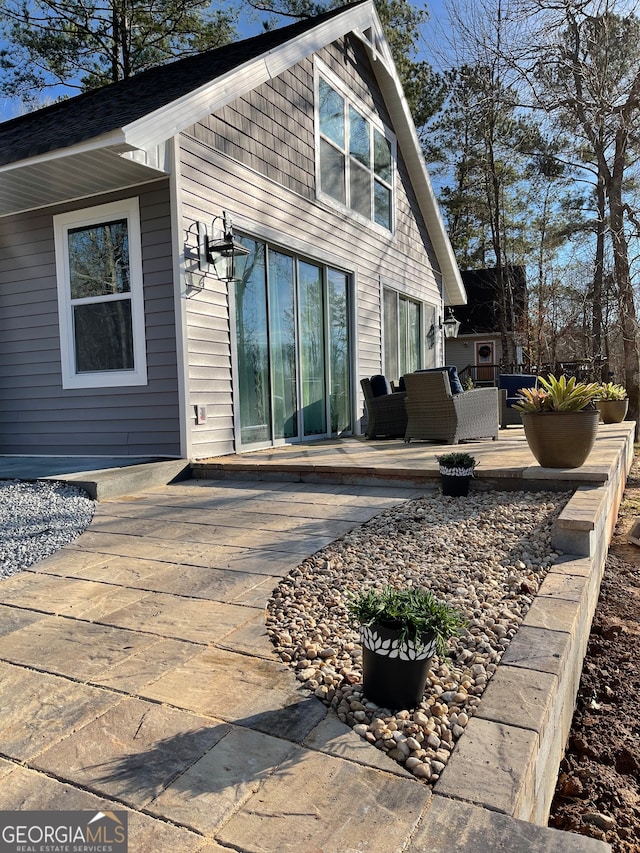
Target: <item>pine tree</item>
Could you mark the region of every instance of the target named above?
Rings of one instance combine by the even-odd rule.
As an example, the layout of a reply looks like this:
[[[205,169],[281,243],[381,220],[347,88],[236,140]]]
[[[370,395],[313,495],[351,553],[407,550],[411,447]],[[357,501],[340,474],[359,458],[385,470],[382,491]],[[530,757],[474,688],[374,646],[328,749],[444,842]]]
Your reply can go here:
[[[26,103],[34,102],[47,88],[62,85],[75,89],[88,90],[129,77],[147,68],[162,64],[170,59],[226,43],[234,37],[236,13],[215,11],[210,8],[210,0],[111,0],[30,0],[29,4],[18,0],[0,0],[1,33],[7,46],[0,51],[0,93],[9,97],[19,97]]]

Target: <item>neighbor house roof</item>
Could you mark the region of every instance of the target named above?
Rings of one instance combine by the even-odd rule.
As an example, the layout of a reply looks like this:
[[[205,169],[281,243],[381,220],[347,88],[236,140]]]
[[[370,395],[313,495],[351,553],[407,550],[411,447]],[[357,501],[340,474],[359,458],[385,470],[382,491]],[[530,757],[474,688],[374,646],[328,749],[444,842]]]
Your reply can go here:
[[[159,66],[122,81],[59,102],[0,124],[0,216],[140,184],[171,172],[171,157],[166,143],[183,130],[344,35],[352,32],[366,45],[407,165],[443,276],[446,302],[458,305],[466,301],[464,288],[425,166],[412,118],[372,0],[364,0],[246,39]]]

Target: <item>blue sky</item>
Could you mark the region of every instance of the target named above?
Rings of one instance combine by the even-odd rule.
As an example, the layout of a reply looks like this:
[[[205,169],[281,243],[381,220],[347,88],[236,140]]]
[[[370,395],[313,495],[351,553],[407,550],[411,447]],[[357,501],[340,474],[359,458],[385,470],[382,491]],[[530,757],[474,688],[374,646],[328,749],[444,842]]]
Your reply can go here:
[[[261,25],[255,21],[256,11],[245,6],[246,11],[241,11],[241,17],[240,32],[242,37],[246,37],[257,34],[261,31]],[[444,5],[444,0],[424,0],[424,3],[429,11],[431,20],[424,35],[431,35],[432,25],[437,21],[441,21],[446,20],[447,14]],[[286,24],[287,20],[283,18],[281,23]]]
[[[423,29],[424,56],[420,58],[426,59],[434,65],[438,64],[436,58],[430,54],[429,43],[439,43],[442,47],[442,30],[446,31],[448,17],[445,7],[445,0],[423,0],[429,12],[431,18]],[[258,34],[262,31],[262,27],[255,11],[246,5],[240,15],[239,34],[244,38]],[[288,24],[292,19],[281,17],[280,22],[282,26]]]

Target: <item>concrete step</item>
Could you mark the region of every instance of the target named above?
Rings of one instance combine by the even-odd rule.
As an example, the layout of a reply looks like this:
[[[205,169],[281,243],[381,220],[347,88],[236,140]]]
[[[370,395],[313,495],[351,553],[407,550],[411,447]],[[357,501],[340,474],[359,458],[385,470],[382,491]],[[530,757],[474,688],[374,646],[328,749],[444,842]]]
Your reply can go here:
[[[66,482],[83,489],[95,500],[101,501],[121,497],[164,485],[191,477],[191,469],[188,461],[184,459],[177,459],[144,463],[77,473],[59,474],[43,478]]]

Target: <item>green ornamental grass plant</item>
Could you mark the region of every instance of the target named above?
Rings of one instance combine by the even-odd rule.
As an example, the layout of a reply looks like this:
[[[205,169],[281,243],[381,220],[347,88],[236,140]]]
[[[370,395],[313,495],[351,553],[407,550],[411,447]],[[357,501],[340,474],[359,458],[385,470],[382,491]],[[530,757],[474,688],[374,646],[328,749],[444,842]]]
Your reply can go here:
[[[369,588],[348,599],[347,608],[349,614],[363,626],[368,627],[376,624],[399,631],[399,642],[404,646],[409,640],[418,647],[427,645],[430,640],[435,637],[438,654],[446,657],[448,640],[457,634],[464,625],[464,620],[457,610],[445,602],[438,600],[429,589],[421,588],[411,588],[397,589],[387,585],[382,590]]]
[[[471,454],[464,452],[453,452],[436,456],[441,472],[451,473],[455,476],[468,475],[469,471],[473,476],[473,472],[478,462]]]

